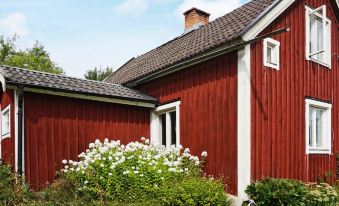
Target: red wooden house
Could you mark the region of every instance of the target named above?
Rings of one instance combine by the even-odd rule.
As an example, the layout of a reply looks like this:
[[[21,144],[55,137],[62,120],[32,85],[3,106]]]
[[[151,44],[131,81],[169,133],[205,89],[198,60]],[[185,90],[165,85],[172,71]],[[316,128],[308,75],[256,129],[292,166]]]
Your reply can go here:
[[[54,179],[55,170],[60,169],[62,159],[77,159],[77,154],[85,150],[88,144],[97,138],[115,138],[126,142],[146,136],[151,138],[152,143],[165,145],[180,144],[197,154],[204,150],[209,153],[206,168],[207,173],[224,177],[229,192],[245,199],[244,189],[251,181],[267,177],[293,178],[308,181],[315,181],[326,176],[329,182],[336,180],[336,155],[339,151],[339,43],[338,22],[339,12],[337,0],[254,0],[212,22],[208,21],[208,13],[195,8],[185,12],[185,32],[180,36],[126,63],[103,83],[1,66],[0,77],[3,91],[1,97],[2,125],[1,156],[3,160],[12,164],[18,172],[23,173],[30,184],[37,188],[42,187]]]

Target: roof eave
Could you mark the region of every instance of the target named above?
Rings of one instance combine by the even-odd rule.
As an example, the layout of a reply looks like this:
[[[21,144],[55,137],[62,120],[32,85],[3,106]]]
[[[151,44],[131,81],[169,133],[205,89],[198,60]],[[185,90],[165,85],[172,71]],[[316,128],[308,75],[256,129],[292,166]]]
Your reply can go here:
[[[244,29],[240,32],[234,40],[226,44],[211,51],[204,52],[204,53],[189,59],[185,61],[182,61],[167,68],[158,72],[123,83],[125,86],[133,87],[141,84],[177,71],[182,69],[207,60],[238,49],[242,47],[244,42],[249,42],[254,39],[271,23],[293,3],[296,1],[294,0],[276,0],[257,17]]]
[[[114,103],[131,105],[145,107],[154,108],[157,103],[158,105],[158,100],[152,97],[149,97],[154,99],[152,100],[140,99],[124,97],[120,96],[113,96],[87,92],[68,90],[48,87],[33,85],[16,82],[6,81],[7,88],[10,89],[14,89],[19,85],[24,85],[25,87],[24,91],[39,93],[49,94],[52,95],[70,97],[83,99],[94,100],[98,101]]]

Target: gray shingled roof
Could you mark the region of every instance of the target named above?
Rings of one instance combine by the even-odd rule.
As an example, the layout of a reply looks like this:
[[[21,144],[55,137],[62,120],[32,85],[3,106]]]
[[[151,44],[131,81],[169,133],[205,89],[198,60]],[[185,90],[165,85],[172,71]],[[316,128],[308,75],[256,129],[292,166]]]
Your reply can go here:
[[[161,46],[146,53],[136,58],[132,59],[111,75],[106,81],[114,83],[123,84],[128,83],[164,69],[175,64],[191,58],[205,52],[231,42],[237,39],[243,30],[249,25],[276,0],[254,0],[198,29],[174,39]]]
[[[117,99],[121,99],[153,103],[158,101],[154,98],[140,92],[123,86],[122,85],[96,81],[77,78],[61,75],[47,73],[12,67],[6,66],[0,66],[0,74],[4,76],[7,84],[22,84],[30,87],[48,89],[67,92],[83,94],[95,96],[100,96],[109,97]]]

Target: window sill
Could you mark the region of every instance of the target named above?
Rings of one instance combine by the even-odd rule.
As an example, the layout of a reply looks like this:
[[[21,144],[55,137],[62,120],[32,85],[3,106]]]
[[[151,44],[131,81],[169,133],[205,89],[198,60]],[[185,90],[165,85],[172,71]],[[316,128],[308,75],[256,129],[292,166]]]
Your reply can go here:
[[[274,69],[279,70],[279,65],[273,64],[266,62],[264,64],[265,68],[266,67]]]
[[[2,140],[10,137],[10,133],[6,133],[8,134],[3,134],[2,136]]]
[[[314,59],[309,58],[309,59],[306,60],[309,61],[310,61],[321,65],[327,68],[327,69],[331,69],[331,66],[330,65],[320,61],[318,61]]]
[[[309,149],[306,153],[307,155],[318,154],[326,154],[330,155],[331,154],[331,150],[327,149],[316,148],[314,149]]]

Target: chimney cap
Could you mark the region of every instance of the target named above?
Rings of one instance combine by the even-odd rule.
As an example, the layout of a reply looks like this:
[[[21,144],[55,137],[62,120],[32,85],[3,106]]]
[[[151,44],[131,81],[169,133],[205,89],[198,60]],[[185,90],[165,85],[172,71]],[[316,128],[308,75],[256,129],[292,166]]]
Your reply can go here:
[[[208,13],[195,7],[193,7],[182,14],[184,15],[185,15],[185,16],[192,12],[193,11],[195,11],[200,14],[208,17],[210,16],[210,13]]]

